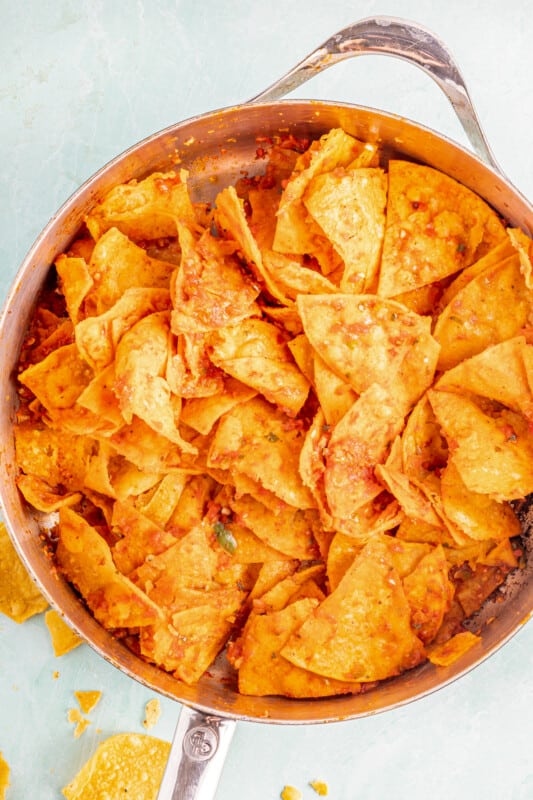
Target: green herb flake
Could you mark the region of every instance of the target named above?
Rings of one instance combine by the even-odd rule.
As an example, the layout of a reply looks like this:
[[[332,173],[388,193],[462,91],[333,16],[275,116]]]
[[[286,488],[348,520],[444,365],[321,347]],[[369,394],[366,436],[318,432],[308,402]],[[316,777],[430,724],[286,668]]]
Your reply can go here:
[[[213,528],[217,541],[222,548],[231,555],[234,554],[237,548],[237,542],[230,529],[221,522],[219,521],[214,523]]]
[[[463,253],[465,252],[466,248],[466,247],[465,243],[461,242],[457,245],[457,252],[462,254]]]
[[[270,442],[275,443],[273,442],[277,442],[280,440],[278,436],[273,432],[270,432],[264,436]]]

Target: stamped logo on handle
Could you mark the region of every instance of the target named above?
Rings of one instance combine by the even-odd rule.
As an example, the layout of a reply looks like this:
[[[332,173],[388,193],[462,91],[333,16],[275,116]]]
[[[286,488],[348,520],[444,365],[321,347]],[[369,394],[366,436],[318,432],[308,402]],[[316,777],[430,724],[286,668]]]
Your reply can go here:
[[[217,750],[218,744],[218,737],[215,731],[211,728],[207,726],[196,726],[188,731],[185,736],[183,742],[183,748],[186,754],[191,760],[198,761],[205,761],[211,758]]]

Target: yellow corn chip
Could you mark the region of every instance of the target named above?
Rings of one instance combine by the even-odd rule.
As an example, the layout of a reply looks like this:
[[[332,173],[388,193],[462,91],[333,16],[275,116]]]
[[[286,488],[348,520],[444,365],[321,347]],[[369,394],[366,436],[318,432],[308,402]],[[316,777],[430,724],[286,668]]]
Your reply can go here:
[[[81,711],[86,714],[90,713],[96,706],[100,700],[102,695],[101,691],[75,691],[74,694],[80,706]]]
[[[57,611],[50,610],[45,613],[45,622],[50,634],[55,656],[60,657],[83,643],[83,641],[64,621]]]
[[[94,754],[84,765],[76,777],[63,790],[63,795],[69,800],[97,800],[97,798],[126,796],[131,800],[155,800],[159,789],[170,751],[170,744],[159,739],[146,735],[126,733],[110,737],[99,744]]]
[[[42,612],[47,608],[48,604],[28,574],[12,544],[4,524],[0,522],[0,612],[11,618],[14,622],[21,623],[32,616]]]

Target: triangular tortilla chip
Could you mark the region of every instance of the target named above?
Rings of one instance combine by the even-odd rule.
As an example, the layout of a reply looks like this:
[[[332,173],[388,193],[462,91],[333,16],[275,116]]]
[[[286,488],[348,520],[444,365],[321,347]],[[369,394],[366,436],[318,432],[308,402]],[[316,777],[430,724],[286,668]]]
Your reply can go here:
[[[382,487],[373,474],[375,466],[385,460],[391,443],[403,428],[404,420],[402,410],[397,408],[394,400],[387,391],[377,384],[373,385],[363,393],[333,430],[327,447],[326,464],[324,483],[328,506],[333,516],[342,519],[349,519],[356,511],[382,492]]]
[[[375,382],[390,387],[396,380],[396,376],[405,357],[416,341],[423,337],[428,337],[431,323],[429,318],[420,317],[394,301],[382,299],[372,295],[337,294],[333,296],[327,295],[298,296],[297,307],[301,317],[305,332],[315,350],[338,376],[350,384],[357,394],[361,394]]]
[[[159,608],[136,586],[127,578],[119,573],[113,561],[109,546],[96,530],[79,515],[67,508],[60,509],[59,538],[56,555],[59,567],[66,576],[80,591],[97,620],[108,628],[144,626],[154,622],[162,615]]]
[[[361,688],[359,683],[347,683],[322,677],[292,664],[283,657],[280,652],[291,635],[305,620],[317,605],[317,600],[308,598],[296,601],[283,610],[265,615],[252,614],[247,623],[239,640],[233,647],[234,655],[233,660],[239,670],[239,692],[246,695],[262,696],[269,695],[282,695],[290,697],[319,697],[358,692]]]
[[[480,197],[464,186],[441,172],[429,167],[404,161],[390,160],[389,165],[389,186],[386,227],[378,290],[379,295],[390,297],[439,280],[458,271],[479,259],[506,236],[505,229],[497,215]]]
[[[195,219],[194,210],[189,197],[186,183],[187,173],[184,169],[178,173],[173,171],[165,173],[155,172],[141,181],[133,180],[115,187],[109,191],[103,200],[92,209],[86,218],[86,225],[96,241],[110,228],[114,227],[133,240],[149,240],[175,236],[177,220],[193,223]]]
[[[490,495],[497,500],[509,500],[521,498],[533,491],[533,438],[525,418],[511,411],[503,410],[491,416],[485,413],[472,400],[454,393],[431,390],[429,396],[432,407],[452,450],[450,457],[458,471],[464,484],[472,491]]]
[[[526,350],[533,352],[533,347],[527,344],[524,336],[518,336],[487,348],[480,353],[463,361],[442,375],[435,385],[437,389],[461,393],[468,392],[495,400],[511,409],[522,412],[525,416],[533,417],[533,394],[528,382],[525,361],[530,356],[525,354]]]
[[[378,270],[385,225],[385,212],[387,188],[387,177],[383,170],[376,168],[363,168],[355,170],[337,170],[316,176],[306,190],[303,200],[306,208],[319,225],[344,261],[344,270],[340,285],[341,291],[357,294],[370,290],[374,287]]]
[[[293,360],[292,355],[276,326],[264,320],[249,319],[242,321],[240,325],[226,327],[216,332],[211,338],[210,358],[214,364],[238,380],[262,393],[266,399],[293,415],[297,414],[305,402],[309,391],[309,383]]]
[[[318,513],[313,510],[296,509],[289,507],[276,513],[249,495],[232,499],[229,504],[239,522],[249,528],[261,539],[271,547],[290,557],[305,560],[310,560],[319,557],[318,547],[313,533],[319,526]]]
[[[179,239],[182,251],[181,264],[176,274],[173,289],[173,298],[172,329],[175,334],[188,333],[201,333],[217,329],[226,325],[234,324],[258,311],[255,300],[260,290],[242,270],[234,254],[226,255],[220,243],[207,230],[197,242],[191,228],[179,224]]]
[[[448,578],[449,566],[442,546],[438,545],[429,553],[423,557],[412,572],[404,578],[403,583],[405,594],[411,610],[411,626],[418,636],[426,645],[434,639],[450,606],[453,596],[453,585]]]
[[[424,646],[410,628],[410,609],[386,543],[379,536],[372,539],[359,554],[337,587],[291,637],[280,653],[295,665],[338,680],[364,682],[385,679],[417,665],[425,658]]]
[[[151,258],[143,249],[132,242],[116,228],[110,228],[98,241],[94,249],[89,266],[89,270],[94,284],[85,299],[87,309],[93,314],[101,315],[117,302],[127,289],[136,287],[169,289],[171,276],[175,268],[174,264]],[[113,270],[108,268],[112,262]]]
[[[39,590],[27,572],[14,547],[3,523],[0,523],[0,612],[4,614],[17,623],[21,623],[32,616],[42,612],[48,607],[48,603]]]
[[[443,471],[441,477],[441,487],[444,512],[448,518],[460,528],[466,535],[475,540],[498,540],[520,535],[520,524],[514,512],[507,503],[500,503],[485,494],[481,494],[468,489],[465,485],[454,461],[452,459]]]
[[[234,408],[223,417],[219,423],[208,454],[208,466],[226,468],[244,473],[290,505],[299,508],[313,508],[315,504],[312,495],[302,482],[298,470],[300,452],[304,442],[304,433],[298,429],[288,429],[283,414],[260,397],[252,399]]]
[[[520,267],[518,256],[514,256],[482,272],[458,292],[438,317],[433,335],[441,347],[437,368],[441,370],[449,370],[463,360],[479,353],[486,348],[516,336],[527,321],[531,305]]]

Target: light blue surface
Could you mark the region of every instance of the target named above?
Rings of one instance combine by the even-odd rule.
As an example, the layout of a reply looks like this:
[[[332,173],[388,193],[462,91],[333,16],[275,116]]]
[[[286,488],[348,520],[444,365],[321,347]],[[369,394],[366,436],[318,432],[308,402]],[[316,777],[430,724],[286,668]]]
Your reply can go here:
[[[0,2],[0,156],[1,160],[0,233],[1,292],[3,296],[36,235],[71,192],[107,160],[146,135],[192,115],[245,100],[259,92],[340,27],[371,14],[392,14],[417,20],[438,32],[458,59],[497,159],[515,185],[533,199],[532,18],[527,0],[433,3],[413,0],[384,1],[298,0],[203,2],[196,0],[57,2],[35,0]],[[460,681],[415,704],[371,718],[325,726],[286,727],[239,723],[216,799],[275,800],[286,782],[301,788],[306,800],[317,796],[307,784],[315,778],[328,782],[330,800],[478,800],[528,800],[533,797],[531,742],[533,738],[533,626],[525,626],[505,648]],[[144,705],[153,694],[117,672],[84,645],[61,659],[54,658],[42,616],[20,626],[0,618],[0,746],[13,771],[8,800],[55,800],[103,736],[127,730],[142,732]],[[344,63],[301,88],[296,95],[356,102],[404,114],[465,143],[446,100],[427,78],[402,63],[379,57]],[[104,695],[85,734],[76,741],[66,711],[75,705],[73,690],[101,689]],[[170,740],[179,712],[178,704],[162,698],[162,718],[152,733]]]

